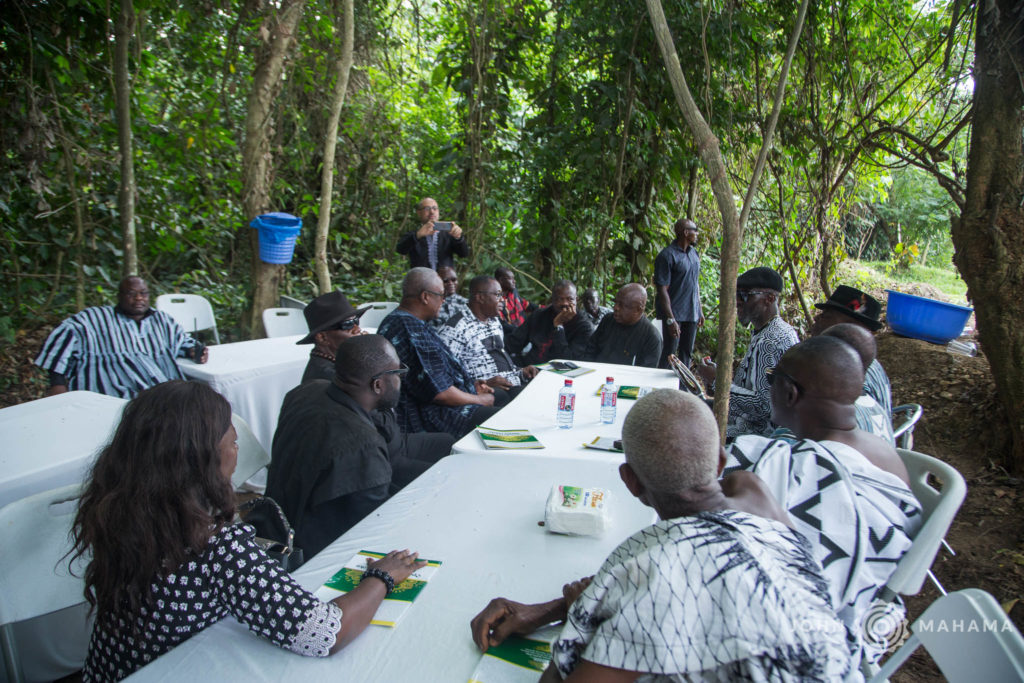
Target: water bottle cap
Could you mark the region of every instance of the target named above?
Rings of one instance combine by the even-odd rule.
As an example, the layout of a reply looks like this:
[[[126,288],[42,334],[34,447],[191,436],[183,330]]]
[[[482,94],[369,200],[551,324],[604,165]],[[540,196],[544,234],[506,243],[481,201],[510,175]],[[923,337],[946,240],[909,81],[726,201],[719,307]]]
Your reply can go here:
[[[613,383],[614,381],[613,377],[606,377],[606,383]]]
[[[565,379],[564,385],[567,386],[571,386],[574,384],[573,383],[572,379]]]

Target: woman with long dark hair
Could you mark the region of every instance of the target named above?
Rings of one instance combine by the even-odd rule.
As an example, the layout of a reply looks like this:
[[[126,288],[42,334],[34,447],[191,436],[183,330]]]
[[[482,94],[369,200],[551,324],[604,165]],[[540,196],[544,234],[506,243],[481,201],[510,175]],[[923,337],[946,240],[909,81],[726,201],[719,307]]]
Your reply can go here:
[[[82,497],[73,528],[74,556],[92,554],[85,573],[85,596],[97,614],[84,671],[85,680],[120,680],[229,613],[278,646],[309,656],[325,656],[343,647],[363,630],[390,589],[423,565],[412,552],[396,551],[373,563],[356,589],[326,604],[302,588],[254,543],[252,527],[234,524],[234,499],[230,481],[237,459],[238,448],[229,403],[205,384],[172,380],[141,392],[126,407],[115,436],[96,461]]]

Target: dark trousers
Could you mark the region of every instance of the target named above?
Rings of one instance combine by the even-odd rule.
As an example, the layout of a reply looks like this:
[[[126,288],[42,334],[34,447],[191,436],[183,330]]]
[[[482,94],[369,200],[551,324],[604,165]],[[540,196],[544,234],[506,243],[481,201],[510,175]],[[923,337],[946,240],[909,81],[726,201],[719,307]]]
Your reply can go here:
[[[680,335],[676,341],[676,348],[672,348],[674,342],[668,333],[667,325],[662,320],[663,344],[662,357],[658,367],[668,368],[668,356],[674,353],[689,368],[698,325],[697,321],[686,322],[682,321],[677,321],[680,331]]]
[[[392,494],[403,487],[428,469],[440,459],[450,454],[455,438],[448,433],[438,432],[436,433],[424,433],[402,434],[400,438],[401,446],[398,452],[391,453],[392,465],[392,477],[391,490]]]

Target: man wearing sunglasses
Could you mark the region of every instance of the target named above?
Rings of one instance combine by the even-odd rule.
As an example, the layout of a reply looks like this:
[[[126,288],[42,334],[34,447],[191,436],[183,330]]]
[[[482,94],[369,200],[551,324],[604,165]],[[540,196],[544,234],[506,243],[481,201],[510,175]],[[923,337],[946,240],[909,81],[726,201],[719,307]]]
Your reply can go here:
[[[335,371],[335,353],[341,342],[351,337],[363,334],[359,324],[360,318],[369,306],[355,309],[342,292],[334,291],[315,298],[303,311],[310,332],[296,344],[314,344],[301,383],[315,379],[333,379]]]
[[[393,441],[402,439],[391,410],[397,405],[407,367],[401,364],[390,342],[378,335],[358,335],[341,342],[336,348],[335,373],[330,380],[318,379],[299,385],[285,396],[273,441],[272,458],[268,474],[267,493],[279,503],[296,531],[296,544],[310,558],[388,499],[391,495],[432,465],[430,460],[418,460],[397,450]],[[441,434],[447,446],[434,460],[449,452],[453,439]]]
[[[747,434],[767,435],[772,431],[769,386],[765,370],[776,365],[786,350],[798,343],[799,339],[794,328],[780,318],[779,301],[783,287],[783,279],[777,271],[768,267],[756,267],[745,272],[737,278],[736,307],[739,324],[754,326],[748,347],[734,375],[730,390],[729,413],[726,438]],[[702,362],[697,369],[705,383],[711,385],[715,378],[716,364],[712,362]]]

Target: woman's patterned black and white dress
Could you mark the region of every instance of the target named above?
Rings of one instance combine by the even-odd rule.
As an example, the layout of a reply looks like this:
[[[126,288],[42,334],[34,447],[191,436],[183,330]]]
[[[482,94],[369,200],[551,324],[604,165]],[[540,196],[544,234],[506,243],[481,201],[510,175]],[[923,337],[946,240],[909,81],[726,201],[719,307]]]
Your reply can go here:
[[[336,605],[322,602],[299,585],[253,542],[253,528],[243,525],[225,527],[212,537],[200,556],[188,560],[174,572],[152,583],[153,603],[133,618],[126,616],[97,618],[91,638],[83,676],[86,681],[120,680],[227,615],[232,615],[251,630],[279,646],[307,656],[327,656],[341,624],[342,612]]]

